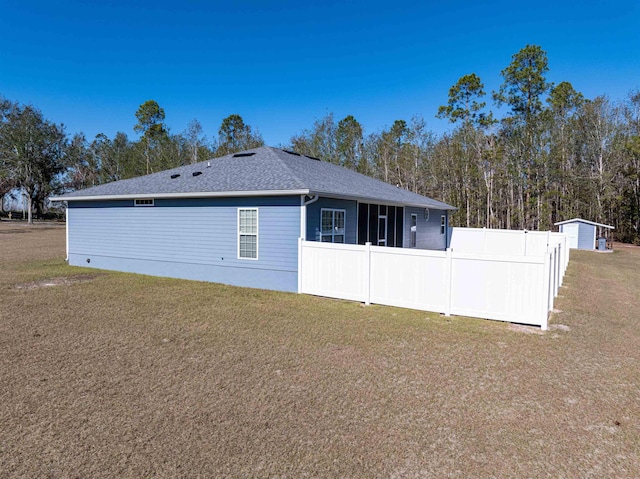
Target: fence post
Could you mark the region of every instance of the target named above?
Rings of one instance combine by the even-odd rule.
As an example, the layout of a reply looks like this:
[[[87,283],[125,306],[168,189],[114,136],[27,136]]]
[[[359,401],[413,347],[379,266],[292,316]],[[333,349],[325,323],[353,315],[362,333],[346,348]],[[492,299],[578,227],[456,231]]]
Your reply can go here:
[[[65,261],[69,261],[69,208],[68,203],[67,201],[67,206],[65,209],[65,226],[66,248],[66,256]],[[0,201],[4,201],[3,199]]]
[[[366,257],[364,266],[365,270],[363,275],[365,283],[364,285],[365,297],[365,305],[370,305],[371,281],[371,242],[365,242],[365,253]]]
[[[555,295],[554,297],[553,269],[553,255],[551,252],[549,267],[549,283],[548,298],[549,296],[548,305],[548,309],[550,312],[553,308]]]
[[[547,251],[549,250],[550,246],[550,231],[547,231]]]
[[[559,243],[560,256],[561,256],[558,267],[559,267],[559,285],[560,287],[563,283],[565,268],[565,264],[566,258],[565,260],[566,253],[564,247],[565,249],[565,244],[563,240],[561,239]]]
[[[552,269],[553,285],[552,284],[553,290],[552,294],[554,299],[557,297],[558,280],[557,269],[558,256],[558,252],[556,248],[553,249],[552,263],[551,265]]]
[[[557,272],[558,256],[558,252],[556,248],[553,254],[551,266],[552,270],[553,283],[552,288],[552,297],[551,308],[552,310],[555,302],[555,299],[558,295],[558,282],[559,280]]]
[[[543,276],[542,301],[542,308],[540,320],[541,330],[548,330],[548,318],[550,307],[550,281],[551,259],[551,253],[545,253],[544,258]]]
[[[302,292],[302,282],[303,268],[302,255],[303,241],[302,237],[299,237],[298,240],[298,293],[301,294]]]
[[[446,262],[444,279],[445,283],[445,310],[444,312],[445,316],[450,316],[451,314],[452,290],[451,292],[452,276],[452,249],[447,247],[446,252]]]

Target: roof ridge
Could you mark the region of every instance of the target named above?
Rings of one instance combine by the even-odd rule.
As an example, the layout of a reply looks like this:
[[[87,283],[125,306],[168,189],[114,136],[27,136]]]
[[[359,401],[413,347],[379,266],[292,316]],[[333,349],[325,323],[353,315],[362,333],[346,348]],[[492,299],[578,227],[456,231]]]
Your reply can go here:
[[[282,149],[269,146],[267,147],[277,160],[287,171],[291,176],[298,183],[298,187],[302,188],[307,186],[303,180],[297,175],[287,163],[283,156],[280,155],[282,154],[294,156],[292,154]],[[301,157],[306,157],[301,154],[298,155]]]

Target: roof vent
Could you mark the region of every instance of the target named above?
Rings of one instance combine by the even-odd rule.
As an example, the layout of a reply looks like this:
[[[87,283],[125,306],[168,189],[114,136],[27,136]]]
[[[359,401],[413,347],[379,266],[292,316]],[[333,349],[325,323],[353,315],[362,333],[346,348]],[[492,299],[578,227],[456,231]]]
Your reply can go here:
[[[285,152],[289,154],[297,156],[302,156],[298,153],[293,151],[287,150],[282,150]]]
[[[255,155],[255,152],[244,152],[242,153],[237,153],[232,156],[234,157],[247,157]]]
[[[171,177],[171,179],[175,179],[181,176],[182,175],[175,173],[177,174],[172,174]]]
[[[200,175],[203,173],[200,171],[196,171],[192,173],[193,174],[191,175],[195,177]]]

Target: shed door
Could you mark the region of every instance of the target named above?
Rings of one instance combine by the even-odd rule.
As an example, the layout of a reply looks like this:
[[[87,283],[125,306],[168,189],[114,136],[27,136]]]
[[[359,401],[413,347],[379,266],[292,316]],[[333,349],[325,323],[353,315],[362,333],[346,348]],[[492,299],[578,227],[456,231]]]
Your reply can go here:
[[[579,224],[566,224],[562,226],[562,232],[568,234],[569,238],[569,248],[574,249],[578,249],[578,236]]]

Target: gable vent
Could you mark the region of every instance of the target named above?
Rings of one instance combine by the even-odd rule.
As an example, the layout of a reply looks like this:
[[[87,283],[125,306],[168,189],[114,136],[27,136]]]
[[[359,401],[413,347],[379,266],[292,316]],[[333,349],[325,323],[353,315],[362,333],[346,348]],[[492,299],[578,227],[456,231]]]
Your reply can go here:
[[[191,175],[195,177],[200,175],[203,173],[200,171],[196,171],[192,173],[193,174]]]
[[[181,176],[180,174],[172,174],[171,177],[171,179],[175,179]]]
[[[298,153],[290,150],[282,150],[285,152],[289,154],[297,156],[302,156]]]
[[[234,157],[247,157],[255,155],[255,152],[246,152],[244,153],[237,153],[232,156]]]

